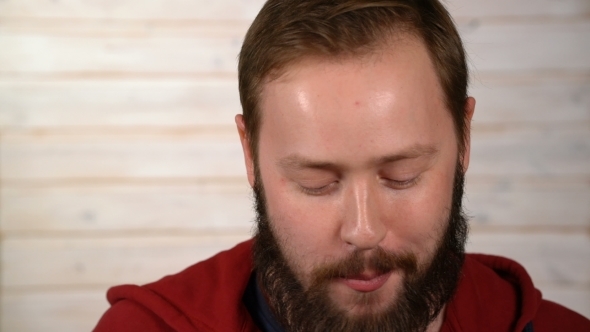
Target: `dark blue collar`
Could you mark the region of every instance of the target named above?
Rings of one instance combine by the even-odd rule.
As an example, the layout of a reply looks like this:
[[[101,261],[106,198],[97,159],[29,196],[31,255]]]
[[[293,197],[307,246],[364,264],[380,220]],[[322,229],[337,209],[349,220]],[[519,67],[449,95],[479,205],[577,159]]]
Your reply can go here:
[[[257,282],[255,273],[253,272],[249,280],[248,284],[244,293],[243,302],[256,324],[262,332],[284,332],[284,330],[279,323],[272,312]]]

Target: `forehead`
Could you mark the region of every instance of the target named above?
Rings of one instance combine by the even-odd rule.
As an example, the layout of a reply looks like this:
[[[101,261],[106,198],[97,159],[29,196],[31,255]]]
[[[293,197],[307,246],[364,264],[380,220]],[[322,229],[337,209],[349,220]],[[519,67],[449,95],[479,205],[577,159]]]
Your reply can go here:
[[[396,151],[384,151],[407,148],[416,144],[427,145],[454,134],[451,116],[445,107],[444,98],[433,64],[424,45],[419,39],[410,35],[394,39],[364,57],[331,59],[321,58],[309,58],[289,66],[282,76],[265,84],[261,96],[260,154],[264,153],[263,145],[302,152],[308,155],[320,154],[346,158],[345,154],[337,156],[338,152],[361,153],[358,157],[375,158],[375,153],[390,153]]]

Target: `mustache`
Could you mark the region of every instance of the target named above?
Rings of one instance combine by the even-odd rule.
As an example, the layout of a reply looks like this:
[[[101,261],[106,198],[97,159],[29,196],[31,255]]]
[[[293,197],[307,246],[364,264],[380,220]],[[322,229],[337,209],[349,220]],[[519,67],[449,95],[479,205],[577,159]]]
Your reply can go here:
[[[418,269],[417,258],[413,253],[409,252],[399,253],[389,252],[379,246],[371,251],[367,256],[365,251],[359,250],[354,251],[347,257],[336,262],[322,265],[315,269],[312,274],[312,285],[319,285],[324,284],[335,278],[344,278],[352,276],[359,275],[364,271],[369,270],[377,272],[379,274],[384,274],[394,270],[400,270],[406,273],[408,277],[415,275]]]

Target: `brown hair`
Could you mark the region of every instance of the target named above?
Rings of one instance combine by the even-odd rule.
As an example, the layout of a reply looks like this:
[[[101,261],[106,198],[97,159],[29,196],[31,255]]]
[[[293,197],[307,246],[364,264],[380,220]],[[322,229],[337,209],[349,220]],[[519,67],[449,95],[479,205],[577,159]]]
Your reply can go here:
[[[239,57],[239,88],[246,130],[253,157],[257,162],[257,145],[262,118],[259,103],[263,84],[269,80],[278,77],[288,66],[307,57],[342,57],[359,56],[374,51],[392,35],[401,32],[416,35],[424,41],[434,66],[446,99],[446,104],[453,117],[459,150],[463,155],[467,133],[464,106],[467,95],[468,73],[463,45],[452,19],[442,4],[437,0],[269,0],[265,4],[247,32]]]

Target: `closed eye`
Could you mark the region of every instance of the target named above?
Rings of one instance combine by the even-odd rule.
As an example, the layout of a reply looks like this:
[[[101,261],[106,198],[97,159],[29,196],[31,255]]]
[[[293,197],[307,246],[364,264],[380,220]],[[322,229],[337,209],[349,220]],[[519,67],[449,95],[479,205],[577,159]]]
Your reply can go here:
[[[400,190],[409,188],[413,186],[418,182],[419,176],[406,180],[398,180],[383,178],[383,180],[387,186],[393,189]]]
[[[323,186],[315,187],[304,186],[300,184],[298,185],[300,190],[307,195],[318,196],[330,194],[333,190],[335,190],[338,184],[338,181],[335,181]]]

